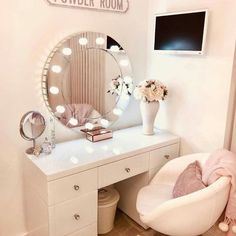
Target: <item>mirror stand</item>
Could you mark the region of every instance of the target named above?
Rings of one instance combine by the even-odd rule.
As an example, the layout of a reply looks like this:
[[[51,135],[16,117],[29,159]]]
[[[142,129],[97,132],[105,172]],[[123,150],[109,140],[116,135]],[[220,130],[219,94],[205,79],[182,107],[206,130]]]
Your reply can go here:
[[[22,118],[20,122],[20,134],[25,140],[29,141],[33,141],[33,146],[27,149],[26,152],[28,155],[32,155],[39,156],[42,151],[42,149],[41,147],[36,145],[36,139],[42,135],[46,127],[45,119],[44,118],[39,112],[31,111],[29,112],[27,112]]]
[[[36,151],[37,153],[36,140],[35,139],[31,140],[33,141],[33,146],[27,149],[26,152],[28,155],[35,155]]]

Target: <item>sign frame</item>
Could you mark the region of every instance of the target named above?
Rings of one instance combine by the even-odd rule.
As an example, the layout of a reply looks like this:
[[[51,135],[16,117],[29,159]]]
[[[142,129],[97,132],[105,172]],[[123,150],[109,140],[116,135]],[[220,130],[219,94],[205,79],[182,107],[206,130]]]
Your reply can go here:
[[[89,1],[94,3],[94,2],[98,5],[99,1],[101,5],[101,1],[122,1],[124,5],[125,3],[125,8],[122,10],[109,8],[95,7],[96,6],[92,7],[85,5],[87,4],[81,5],[76,5],[70,2],[75,2],[80,0],[46,0],[47,3],[51,6],[68,8],[79,9],[83,9],[92,10],[109,12],[122,13],[126,13],[129,9],[129,0],[82,0],[85,2]],[[64,4],[63,1],[66,1]]]

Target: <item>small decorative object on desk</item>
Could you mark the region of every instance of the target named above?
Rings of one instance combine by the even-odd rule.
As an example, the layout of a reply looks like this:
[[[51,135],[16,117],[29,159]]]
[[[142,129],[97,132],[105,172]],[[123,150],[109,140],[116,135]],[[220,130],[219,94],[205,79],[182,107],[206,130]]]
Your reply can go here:
[[[50,133],[50,137],[51,145],[52,149],[54,149],[56,145],[56,140],[55,135],[56,137],[55,130],[55,119],[51,116],[49,120]]]
[[[39,157],[39,156],[42,152],[42,148],[40,146],[36,145],[34,149],[32,154],[37,157]]]
[[[154,133],[154,123],[156,116],[157,113],[159,109],[159,102],[160,100],[164,100],[168,93],[167,89],[160,81],[156,80],[144,80],[146,81],[142,81],[138,86],[137,85],[134,91],[134,95],[136,99],[141,100],[140,104],[140,108],[142,117],[143,125],[143,134],[148,135],[153,135]]]
[[[46,154],[47,155],[51,154],[52,150],[52,146],[51,141],[50,143],[46,137],[45,140],[43,144],[42,145],[42,152]]]
[[[113,133],[112,130],[107,129],[103,128],[99,129],[97,129],[84,132],[86,133],[86,137],[89,141],[94,142],[96,142],[112,138],[113,137]]]
[[[86,134],[88,132],[90,132],[100,130],[105,128],[101,126],[96,126],[92,129],[84,128],[80,130],[82,132]]]

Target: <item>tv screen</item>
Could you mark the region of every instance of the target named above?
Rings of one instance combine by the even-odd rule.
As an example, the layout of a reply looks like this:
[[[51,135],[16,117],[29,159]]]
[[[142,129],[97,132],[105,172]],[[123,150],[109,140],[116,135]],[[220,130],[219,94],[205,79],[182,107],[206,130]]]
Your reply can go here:
[[[205,32],[206,17],[207,11],[197,11],[199,12],[179,13],[162,15],[156,16],[155,39],[155,43],[154,48],[155,50],[166,51],[193,52],[200,54],[202,54],[203,49]]]

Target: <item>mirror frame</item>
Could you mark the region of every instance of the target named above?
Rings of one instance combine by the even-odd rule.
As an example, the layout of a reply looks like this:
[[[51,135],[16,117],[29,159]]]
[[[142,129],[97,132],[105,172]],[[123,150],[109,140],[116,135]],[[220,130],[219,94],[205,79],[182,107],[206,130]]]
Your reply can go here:
[[[20,134],[22,138],[28,141],[34,141],[41,136],[44,132],[46,128],[46,122],[44,117],[40,112],[34,111],[30,111],[26,113],[22,116],[22,117],[20,121]],[[24,131],[24,124],[27,117],[27,116],[31,114],[31,113],[35,113],[40,115],[43,119],[43,123],[44,127],[42,131],[41,131],[39,135],[33,138],[32,136],[32,138],[26,135],[26,133]]]
[[[121,74],[121,78],[125,81],[124,78],[128,77],[131,79],[130,83],[129,83],[132,89],[132,90],[131,94],[127,94],[126,98],[122,98],[122,96],[119,96],[119,98],[115,105],[114,109],[101,115],[99,118],[102,120],[106,120],[107,121],[105,117],[106,115],[112,112],[116,115],[117,119],[113,121],[109,121],[109,125],[105,125],[99,124],[102,126],[106,128],[110,127],[111,126],[116,122],[126,109],[128,107],[132,93],[134,88],[133,81],[133,74],[130,60],[127,54],[121,45],[119,44],[125,52],[121,59],[119,55],[115,52],[105,49],[101,49],[98,44],[98,47],[90,47],[93,48],[103,50],[110,54],[114,59],[116,62]],[[88,31],[84,31],[82,32],[78,32],[70,35],[61,40],[53,49],[49,54],[43,67],[42,77],[41,84],[43,98],[46,105],[46,106],[51,114],[55,119],[56,120],[65,127],[77,131],[77,129],[79,129],[78,131],[84,128],[84,126],[75,127],[71,128],[62,123],[59,119],[54,113],[51,107],[50,106],[48,99],[48,92],[49,90],[47,84],[48,78],[47,78],[49,70],[50,70],[51,66],[51,62],[54,56],[58,51],[64,43],[73,37],[81,35],[84,33],[96,33],[105,35],[113,39],[112,37],[103,33]],[[127,60],[128,62],[128,66],[122,66],[121,63],[122,60]],[[88,121],[85,126],[85,129],[87,124],[92,124]],[[114,113],[115,109],[117,114]]]

